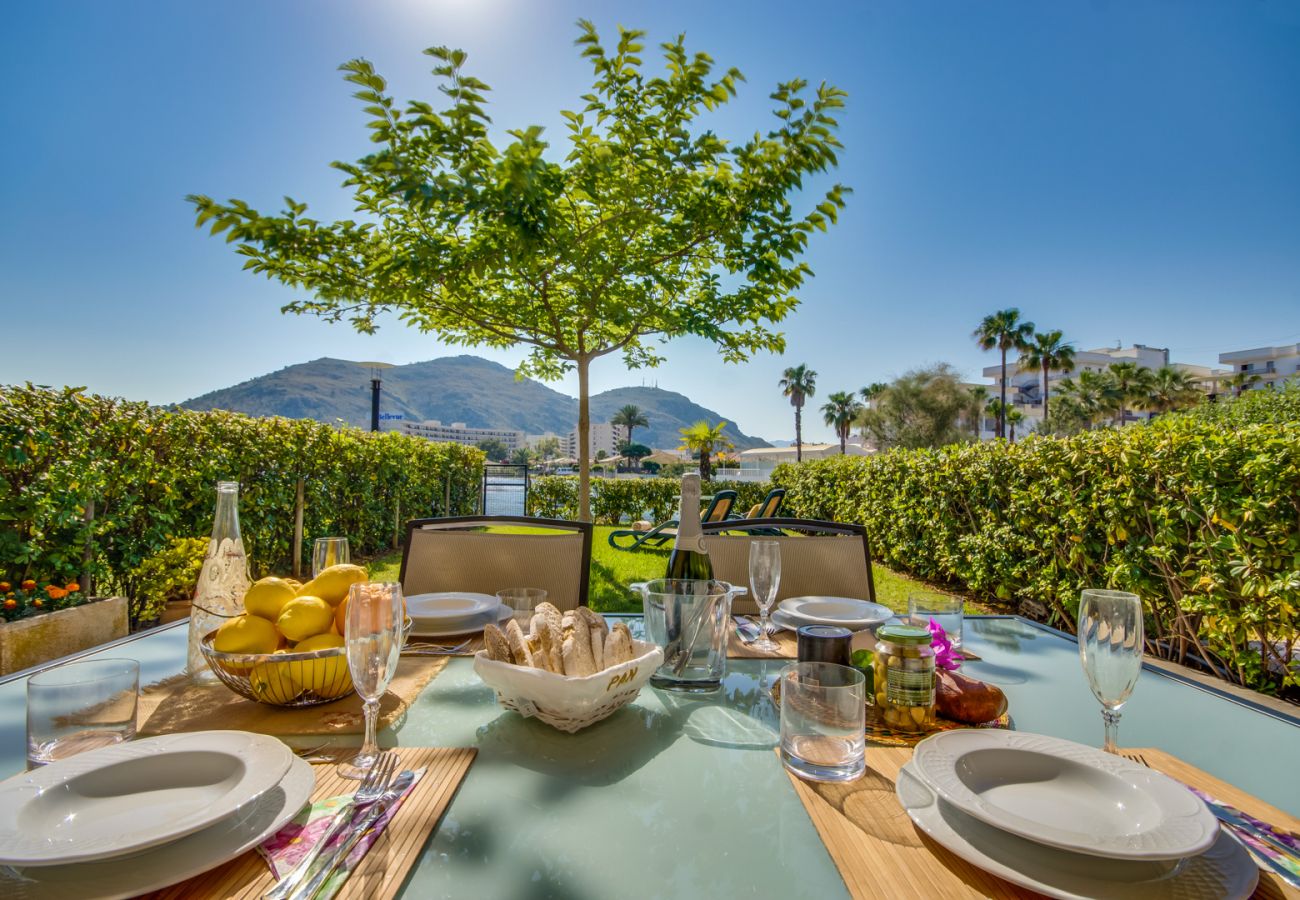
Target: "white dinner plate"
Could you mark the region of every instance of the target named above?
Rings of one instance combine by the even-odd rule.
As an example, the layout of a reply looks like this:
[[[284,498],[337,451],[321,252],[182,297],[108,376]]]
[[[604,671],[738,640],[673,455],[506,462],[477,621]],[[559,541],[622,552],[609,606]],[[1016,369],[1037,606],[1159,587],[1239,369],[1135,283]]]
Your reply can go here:
[[[1177,860],[1204,852],[1217,840],[1218,822],[1201,800],[1180,783],[1145,766],[1081,744],[1040,734],[990,729],[963,729],[931,735],[915,747],[912,763],[915,773],[947,803],[991,826],[1035,842],[1078,853],[1127,860]]]
[[[1182,900],[1189,897],[1236,899],[1250,897],[1258,880],[1258,869],[1246,850],[1224,831],[1206,852],[1184,861],[1147,861],[1111,860],[1065,851],[1028,841],[980,822],[941,800],[914,771],[911,762],[902,768],[895,787],[899,801],[918,828],[952,853],[975,866],[1012,883],[1052,897],[1079,900],[1103,897],[1113,900]]]
[[[771,623],[784,630],[795,631],[800,627],[812,624],[821,624],[803,620],[790,615],[778,607],[772,610],[770,616]],[[868,625],[859,626],[855,625],[842,625],[842,627],[848,628],[853,631],[861,631],[881,623],[873,622]],[[892,611],[889,618],[893,617]]]
[[[432,622],[415,618],[410,637],[417,638],[443,638],[474,634],[482,631],[487,624],[494,622],[500,626],[513,616],[513,610],[508,606],[500,604],[495,613],[482,614],[469,621],[451,624]]]
[[[310,764],[294,756],[281,782],[218,823],[176,841],[126,858],[51,867],[16,869],[0,867],[0,895],[9,900],[116,900],[163,888],[195,876],[235,858],[266,840],[295,816],[309,800],[315,785],[315,775]]]
[[[241,731],[211,731],[162,736],[114,745],[76,755],[0,782],[0,864],[19,866],[48,866],[99,860],[136,853],[198,831],[226,817],[279,783],[295,756],[287,746],[275,738]]]
[[[858,599],[828,596],[804,596],[782,600],[778,606],[787,616],[804,624],[836,625],[856,630],[872,627],[885,622],[894,616],[893,611],[883,605]]]
[[[457,624],[480,617],[498,607],[500,603],[497,597],[488,594],[464,592],[435,592],[410,595],[405,598],[407,613],[413,619],[432,626]]]

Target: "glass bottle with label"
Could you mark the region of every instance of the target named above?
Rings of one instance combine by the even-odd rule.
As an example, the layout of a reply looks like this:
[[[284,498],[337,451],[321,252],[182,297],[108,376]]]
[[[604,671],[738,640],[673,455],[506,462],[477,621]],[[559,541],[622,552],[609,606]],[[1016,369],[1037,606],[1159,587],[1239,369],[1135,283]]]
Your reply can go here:
[[[243,599],[250,585],[247,557],[240,533],[238,514],[238,482],[218,482],[217,499],[212,535],[192,601],[189,629],[186,671],[194,682],[217,682],[216,676],[210,669],[201,653],[200,644],[202,637],[219,627],[222,623],[244,611]]]
[[[878,629],[874,660],[874,675],[875,701],[885,725],[901,732],[918,733],[934,730],[935,725],[935,701],[936,673],[931,634],[927,628],[904,625],[886,625]]]

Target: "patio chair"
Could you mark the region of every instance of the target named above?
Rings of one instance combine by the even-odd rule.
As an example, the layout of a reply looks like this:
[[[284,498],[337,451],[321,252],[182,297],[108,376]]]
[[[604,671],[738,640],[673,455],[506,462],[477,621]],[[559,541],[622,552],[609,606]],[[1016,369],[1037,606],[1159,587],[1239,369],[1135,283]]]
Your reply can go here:
[[[611,547],[622,550],[631,550],[645,545],[660,547],[665,543],[676,538],[679,520],[668,520],[644,532],[633,529],[620,529],[612,531],[608,537],[608,542]],[[701,515],[702,524],[723,522],[730,512],[737,497],[737,492],[732,490],[720,490],[714,494],[709,504]],[[634,538],[632,543],[624,545],[618,543],[618,539]]]
[[[749,545],[756,540],[776,540],[781,546],[781,575],[775,602],[791,597],[815,595],[848,597],[876,602],[876,597],[868,538],[864,527],[858,524],[784,518],[770,518],[709,523],[703,526],[705,546],[711,561],[715,578],[737,585],[749,585],[748,566]],[[733,611],[739,614],[757,614],[757,607],[752,597],[739,597],[733,602]]]
[[[740,521],[756,519],[767,519],[777,517],[786,492],[784,488],[777,488],[770,491],[762,501],[750,508],[744,516],[732,514],[726,518],[731,521]],[[780,531],[769,531],[768,533],[774,536],[780,535]],[[758,533],[748,529],[748,533]]]
[[[562,610],[587,605],[591,553],[592,525],[584,522],[513,516],[472,516],[410,520],[399,577],[405,594],[459,590],[490,594],[511,587],[535,587],[547,590],[549,601]],[[520,533],[521,526],[530,530]]]

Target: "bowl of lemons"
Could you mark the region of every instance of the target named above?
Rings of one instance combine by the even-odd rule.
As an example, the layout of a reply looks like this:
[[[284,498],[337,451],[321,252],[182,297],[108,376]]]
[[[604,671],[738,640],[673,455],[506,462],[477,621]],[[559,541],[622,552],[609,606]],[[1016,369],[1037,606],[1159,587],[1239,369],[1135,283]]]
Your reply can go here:
[[[278,577],[266,577],[252,584],[244,598],[245,613],[232,617],[203,637],[200,646],[207,663],[223,684],[243,697],[273,706],[300,707],[332,702],[354,692],[343,637],[348,594],[352,585],[369,580],[364,567],[345,564],[328,567],[306,584]],[[409,629],[405,624],[401,636],[403,642]]]

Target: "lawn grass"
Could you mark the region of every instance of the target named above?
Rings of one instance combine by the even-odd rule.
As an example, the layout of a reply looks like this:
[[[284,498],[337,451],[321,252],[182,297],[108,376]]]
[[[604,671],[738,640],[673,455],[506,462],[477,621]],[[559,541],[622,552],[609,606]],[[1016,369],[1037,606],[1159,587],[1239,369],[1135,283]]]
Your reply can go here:
[[[628,584],[664,577],[670,546],[660,550],[645,548],[629,551],[612,549],[608,543],[608,535],[614,526],[596,526],[594,530],[589,591],[589,602],[594,609],[604,612],[640,612],[641,599],[626,588]],[[906,612],[908,594],[912,591],[930,589],[927,585],[875,563],[874,576],[878,601],[898,612]],[[400,551],[371,560],[368,564],[372,580],[398,581],[401,559]],[[984,612],[968,603],[968,612]]]

